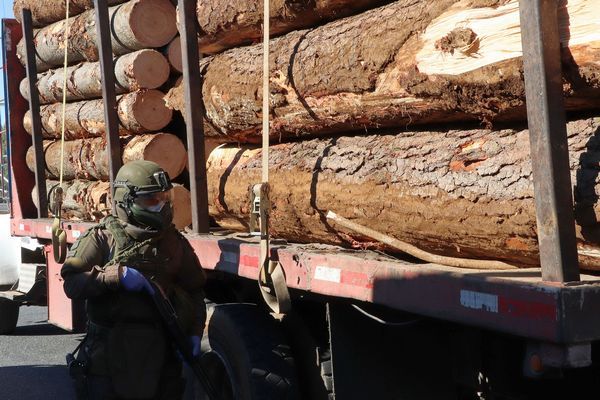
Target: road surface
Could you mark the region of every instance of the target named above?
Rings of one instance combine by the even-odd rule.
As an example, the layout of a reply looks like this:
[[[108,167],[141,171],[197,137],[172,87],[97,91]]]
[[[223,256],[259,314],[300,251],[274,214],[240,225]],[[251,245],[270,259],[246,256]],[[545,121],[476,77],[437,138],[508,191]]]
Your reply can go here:
[[[64,331],[47,323],[47,307],[21,307],[18,325],[14,333],[6,336],[0,336],[0,391],[2,400],[28,400],[51,399],[71,400],[75,398],[71,382],[65,363],[65,355],[76,347],[83,334],[72,334]]]

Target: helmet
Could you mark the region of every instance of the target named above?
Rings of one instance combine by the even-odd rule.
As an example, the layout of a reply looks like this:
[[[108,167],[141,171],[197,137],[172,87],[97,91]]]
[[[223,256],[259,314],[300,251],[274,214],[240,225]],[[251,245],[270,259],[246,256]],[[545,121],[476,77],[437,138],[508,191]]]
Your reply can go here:
[[[116,204],[117,216],[122,220],[145,228],[162,229],[171,225],[172,221],[171,190],[173,186],[167,173],[156,163],[143,160],[136,160],[123,165],[118,172],[114,182],[113,200]]]

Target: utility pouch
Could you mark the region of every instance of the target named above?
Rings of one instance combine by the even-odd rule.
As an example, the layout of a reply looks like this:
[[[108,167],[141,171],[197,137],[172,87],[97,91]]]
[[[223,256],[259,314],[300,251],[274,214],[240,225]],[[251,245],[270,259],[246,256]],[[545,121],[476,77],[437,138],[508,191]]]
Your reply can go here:
[[[162,329],[158,326],[146,324],[118,323],[110,331],[108,337],[109,371],[115,392],[119,397],[131,399],[153,398],[157,391],[162,369],[164,364],[166,352],[166,338]]]
[[[87,375],[89,367],[89,358],[86,352],[81,348],[86,339],[84,339],[73,352],[66,355],[66,361],[69,374],[73,380],[77,400],[84,400],[88,399],[87,390]]]

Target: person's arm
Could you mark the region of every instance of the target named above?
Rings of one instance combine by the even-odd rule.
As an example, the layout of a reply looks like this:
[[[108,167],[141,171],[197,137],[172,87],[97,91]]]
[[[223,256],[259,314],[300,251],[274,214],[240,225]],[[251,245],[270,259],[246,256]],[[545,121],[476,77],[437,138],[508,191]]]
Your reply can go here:
[[[119,266],[115,265],[103,266],[110,253],[110,248],[109,241],[105,233],[98,229],[92,228],[83,235],[73,244],[61,269],[61,275],[64,280],[64,290],[67,296],[72,299],[84,299],[94,297],[102,294],[110,290],[117,290],[119,286]]]

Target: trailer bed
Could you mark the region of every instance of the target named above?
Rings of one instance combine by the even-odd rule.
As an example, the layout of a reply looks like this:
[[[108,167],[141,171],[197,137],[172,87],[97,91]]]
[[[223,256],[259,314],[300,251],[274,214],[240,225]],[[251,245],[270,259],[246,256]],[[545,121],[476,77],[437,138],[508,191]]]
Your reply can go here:
[[[568,284],[542,281],[540,268],[495,271],[487,270],[470,270],[425,263],[419,263],[396,259],[377,252],[345,249],[335,246],[307,244],[292,244],[274,240],[272,247],[272,258],[280,261],[285,272],[288,287],[301,291],[327,296],[377,304],[412,313],[544,341],[565,344],[586,343],[600,338],[600,319],[596,318],[600,305],[600,276],[582,275],[580,282]],[[257,281],[259,270],[259,239],[245,234],[216,231],[208,235],[185,234],[205,269],[219,271]],[[12,220],[12,234],[16,236],[29,236],[50,240],[51,219]],[[69,242],[73,242],[92,225],[88,223],[64,222]]]

